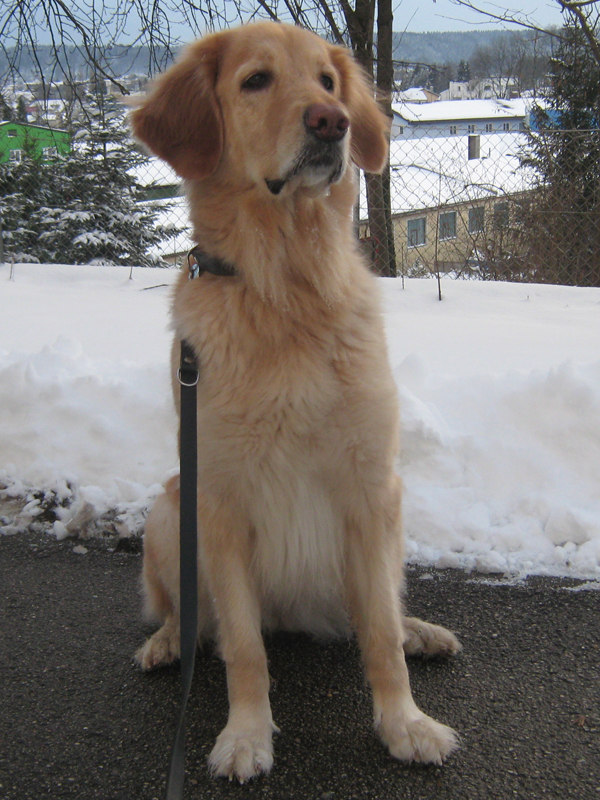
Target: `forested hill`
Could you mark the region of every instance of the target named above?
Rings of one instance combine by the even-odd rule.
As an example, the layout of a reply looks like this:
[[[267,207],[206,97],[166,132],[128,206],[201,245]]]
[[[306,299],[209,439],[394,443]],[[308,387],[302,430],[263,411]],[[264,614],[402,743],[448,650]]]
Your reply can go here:
[[[469,61],[475,51],[479,48],[491,48],[499,45],[502,40],[526,37],[531,35],[522,31],[483,30],[456,32],[393,33],[393,56],[396,61],[416,62],[441,65]]]
[[[477,30],[460,32],[394,33],[394,59],[400,61],[417,62],[440,65],[469,60],[475,50],[494,46],[503,39],[526,36],[522,31],[507,32],[499,30]],[[165,66],[168,59],[164,51],[155,52],[152,60],[148,47],[117,46],[105,49],[103,61],[108,67],[107,71],[118,77],[129,75],[145,75]],[[33,81],[39,79],[39,65],[43,69],[46,80],[57,81],[63,79],[63,72],[56,64],[52,49],[49,45],[38,47],[34,58],[23,50],[19,55],[19,71],[24,80]],[[84,80],[90,77],[83,54],[71,48],[59,48],[60,60],[64,65],[68,63],[70,72],[75,79]],[[12,53],[1,50],[0,55],[0,83],[5,80],[9,70],[8,58],[12,58]]]
[[[58,82],[64,79],[67,72],[76,80],[85,80],[91,78],[90,69],[82,50],[72,47],[58,47],[58,60],[51,45],[39,45],[35,52],[35,58],[23,49],[18,55],[18,72],[25,81],[39,81],[40,66],[46,80]],[[138,46],[114,45],[105,49],[99,60],[108,73],[118,77],[130,75],[146,75],[164,68],[170,59],[164,48],[157,48],[152,55],[148,47]],[[0,83],[4,81],[10,69],[9,60],[13,60],[13,51],[0,51]]]

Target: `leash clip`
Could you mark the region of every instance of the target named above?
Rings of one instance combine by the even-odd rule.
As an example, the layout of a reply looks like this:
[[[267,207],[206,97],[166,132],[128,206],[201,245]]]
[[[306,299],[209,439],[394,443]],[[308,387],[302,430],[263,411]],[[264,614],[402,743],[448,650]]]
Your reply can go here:
[[[181,353],[180,366],[177,371],[177,378],[181,386],[189,388],[195,387],[199,381],[199,371],[197,359],[195,353],[185,340],[181,342]]]
[[[189,367],[182,368],[181,366],[177,371],[177,379],[181,386],[189,388],[196,386],[199,381],[199,370]]]

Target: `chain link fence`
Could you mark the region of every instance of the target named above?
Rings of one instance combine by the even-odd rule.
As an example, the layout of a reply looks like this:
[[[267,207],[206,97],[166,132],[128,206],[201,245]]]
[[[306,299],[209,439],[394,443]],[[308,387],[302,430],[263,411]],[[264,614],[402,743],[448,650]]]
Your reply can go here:
[[[449,133],[447,127],[428,130],[427,135],[399,135],[391,141],[389,178],[373,189],[362,174],[356,215],[358,234],[377,271],[402,277],[445,276],[477,279],[559,283],[571,285],[600,286],[600,131],[507,131],[461,134]],[[185,200],[180,194],[178,176],[158,159],[150,159],[132,169],[137,207],[147,214],[144,224],[150,224],[161,234],[150,238],[146,263],[181,265],[193,244]],[[1,244],[0,260],[47,260],[46,250],[36,248],[30,237],[27,252],[23,252],[24,224],[10,215],[11,181],[0,182]],[[79,226],[79,237],[96,238],[99,249],[94,259],[87,257],[79,263],[140,263],[125,253],[121,261],[102,256],[102,235],[85,229],[90,220],[70,213],[71,228]],[[49,169],[30,170],[29,207],[45,207],[45,188],[41,183]],[[0,175],[16,165],[0,164]],[[48,224],[57,225],[55,213]]]
[[[600,131],[512,131],[448,136],[447,128],[429,131],[427,136],[393,139],[390,150],[389,207],[381,210],[369,204],[364,179],[361,184],[360,220],[359,233],[376,264],[381,250],[393,249],[391,275],[414,277],[432,275],[482,279],[553,283],[586,286],[600,286]],[[391,242],[382,247],[382,241],[391,237]]]

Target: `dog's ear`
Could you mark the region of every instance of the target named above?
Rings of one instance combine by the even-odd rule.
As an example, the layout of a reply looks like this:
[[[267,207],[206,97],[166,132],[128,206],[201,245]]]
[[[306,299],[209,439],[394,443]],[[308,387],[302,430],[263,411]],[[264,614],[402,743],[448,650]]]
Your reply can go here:
[[[223,145],[223,130],[221,114],[215,93],[215,86],[222,44],[222,36],[216,34],[194,43],[186,49],[181,59],[160,76],[141,105],[129,114],[134,135],[154,153],[169,163],[183,178],[190,179],[206,177],[214,172],[222,155]]]
[[[344,47],[331,46],[332,60],[342,79],[342,101],[350,113],[351,155],[354,162],[365,171],[377,173],[382,171],[385,165],[388,150],[390,122],[375,100],[370,83],[360,67]]]

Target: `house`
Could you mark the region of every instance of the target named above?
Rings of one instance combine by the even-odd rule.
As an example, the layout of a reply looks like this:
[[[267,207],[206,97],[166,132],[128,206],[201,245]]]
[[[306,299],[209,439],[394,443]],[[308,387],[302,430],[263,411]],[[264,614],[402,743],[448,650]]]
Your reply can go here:
[[[407,102],[392,104],[393,115],[391,139],[412,139],[426,137],[460,136],[465,134],[494,133],[525,130],[532,100],[519,98],[512,100],[466,100],[442,101],[424,104]]]
[[[520,96],[517,83],[513,79],[501,77],[493,77],[484,79],[467,81],[450,81],[448,89],[443,91],[440,95],[440,101],[451,101],[475,99],[517,98]]]
[[[511,134],[499,133],[392,140],[390,150],[391,211],[396,255],[396,266],[399,274],[416,274],[439,271],[446,272],[460,272],[475,260],[481,260],[481,254],[512,247],[511,237],[518,226],[520,205],[536,187],[536,175],[533,168],[523,165],[522,159],[528,138],[518,131]],[[368,242],[376,239],[369,227],[365,184],[361,184],[359,237]],[[478,139],[479,149],[474,158],[472,139]]]
[[[506,98],[512,98],[514,99],[519,97],[519,90],[517,81],[512,78],[497,76],[470,82],[470,97],[481,99]]]
[[[70,117],[73,118],[73,108],[69,112],[68,103],[61,99],[49,99],[45,100],[34,100],[32,104],[28,107],[28,120],[37,125],[55,128],[60,128]]]
[[[69,132],[39,125],[13,121],[0,122],[0,164],[11,162],[20,162],[26,152],[30,152],[34,158],[43,161],[49,161],[60,155],[67,155],[71,149],[71,138]]]
[[[450,81],[448,89],[443,91],[440,95],[440,101],[446,101],[450,100],[452,101],[470,99],[472,97],[469,86],[469,82],[465,81]]]
[[[410,102],[419,104],[435,102],[439,100],[440,96],[426,88],[420,87],[413,87],[400,91],[394,94],[393,103],[399,103]]]

